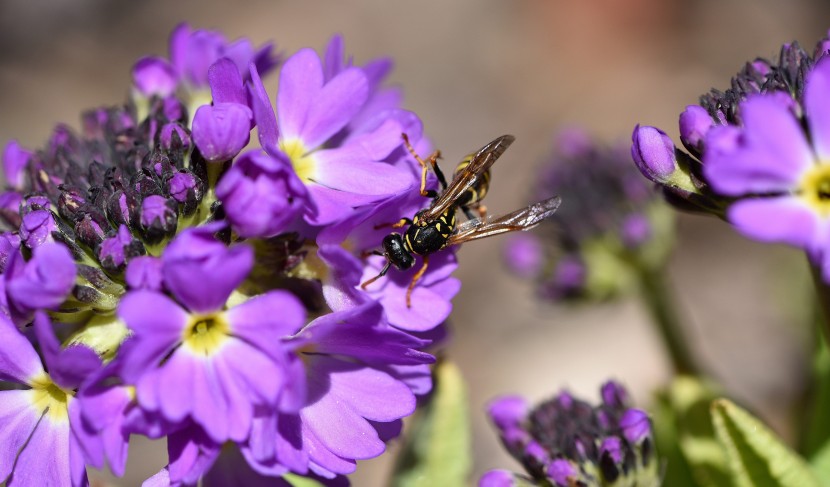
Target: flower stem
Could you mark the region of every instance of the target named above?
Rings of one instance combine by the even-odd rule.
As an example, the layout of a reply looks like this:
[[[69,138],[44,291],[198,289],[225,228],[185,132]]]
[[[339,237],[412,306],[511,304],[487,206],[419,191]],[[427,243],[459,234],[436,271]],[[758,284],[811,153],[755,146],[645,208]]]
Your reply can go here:
[[[673,297],[664,272],[660,269],[652,269],[645,266],[639,266],[642,297],[647,307],[669,353],[676,374],[700,375],[700,370],[692,356],[681,333],[682,331],[681,321],[677,313]]]
[[[821,313],[819,313],[820,317],[817,321],[821,329],[821,333],[826,343],[830,346],[830,286],[822,279],[821,270],[811,263],[810,267],[814,285],[816,292],[816,297]]]

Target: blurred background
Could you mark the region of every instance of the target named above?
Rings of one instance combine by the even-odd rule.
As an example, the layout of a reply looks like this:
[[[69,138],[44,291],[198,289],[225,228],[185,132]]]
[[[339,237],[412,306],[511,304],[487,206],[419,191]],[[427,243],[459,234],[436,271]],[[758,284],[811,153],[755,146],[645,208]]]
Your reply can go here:
[[[132,63],[143,54],[167,55],[167,35],[178,22],[222,30],[231,38],[248,35],[257,45],[272,38],[285,54],[307,46],[322,50],[332,33],[344,33],[347,51],[359,63],[387,55],[397,62],[391,81],[404,87],[407,108],[416,112],[449,165],[502,133],[513,133],[518,139],[496,167],[486,206],[497,214],[525,205],[536,167],[549,150],[554,133],[563,128],[582,125],[603,140],[628,139],[635,123],[656,124],[677,140],[677,115],[711,87],[727,88],[730,79],[745,62],[757,56],[776,57],[781,44],[797,39],[809,51],[830,26],[830,4],[822,0],[525,0],[519,1],[473,0],[402,2],[246,1],[167,1],[56,0],[0,2],[0,145],[14,137],[30,148],[44,143],[56,121],[78,126],[78,114],[87,107],[121,103],[128,93]],[[610,376],[627,384],[640,406],[648,404],[652,390],[669,379],[668,362],[640,304],[634,299],[588,307],[565,307],[535,301],[531,285],[506,274],[500,262],[502,240],[488,239],[462,248],[458,275],[465,285],[455,300],[454,333],[448,355],[459,364],[469,384],[474,430],[475,476],[492,467],[517,468],[502,451],[483,414],[486,403],[496,395],[515,392],[539,401],[563,388],[594,401],[600,384]],[[806,262],[800,252],[745,241],[721,221],[681,215],[677,247],[670,262],[671,283],[689,320],[685,333],[696,355],[734,397],[746,404],[786,437],[794,437],[786,424],[802,393],[813,338],[803,323],[809,285]],[[166,454],[162,446],[139,441],[133,448],[127,476],[113,485],[137,485],[164,465]],[[353,483],[359,486],[383,486],[389,457],[363,463]],[[270,77],[269,93],[275,93],[276,77]]]

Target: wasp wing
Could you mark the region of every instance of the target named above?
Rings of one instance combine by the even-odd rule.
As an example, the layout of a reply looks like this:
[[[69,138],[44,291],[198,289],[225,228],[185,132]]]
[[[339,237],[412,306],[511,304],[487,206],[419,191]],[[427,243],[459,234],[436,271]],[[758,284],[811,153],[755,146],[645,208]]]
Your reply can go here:
[[[459,244],[469,241],[492,236],[507,232],[528,230],[536,226],[555,212],[560,205],[561,201],[560,197],[556,196],[502,216],[469,220],[457,225],[455,230],[446,243],[445,247]]]
[[[511,135],[503,135],[484,146],[472,156],[470,164],[465,167],[461,173],[457,174],[444,191],[436,198],[432,204],[422,215],[422,219],[427,220],[435,219],[447,211],[455,202],[462,195],[477,182],[480,177],[485,173],[514,141],[515,137]]]

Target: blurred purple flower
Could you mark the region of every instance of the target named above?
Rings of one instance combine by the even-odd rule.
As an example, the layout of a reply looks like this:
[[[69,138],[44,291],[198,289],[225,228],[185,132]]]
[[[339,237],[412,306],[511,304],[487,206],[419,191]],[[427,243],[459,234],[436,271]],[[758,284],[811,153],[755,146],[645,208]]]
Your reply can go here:
[[[493,401],[487,410],[508,452],[522,464],[529,475],[540,485],[567,487],[574,485],[609,485],[620,482],[626,485],[655,485],[659,478],[659,462],[654,457],[651,424],[647,414],[639,409],[629,408],[625,389],[618,383],[610,381],[602,386],[603,403],[593,406],[565,392],[532,408],[519,396],[508,396]],[[508,482],[517,476],[508,477],[505,473],[489,473],[480,480],[480,486],[514,485]]]

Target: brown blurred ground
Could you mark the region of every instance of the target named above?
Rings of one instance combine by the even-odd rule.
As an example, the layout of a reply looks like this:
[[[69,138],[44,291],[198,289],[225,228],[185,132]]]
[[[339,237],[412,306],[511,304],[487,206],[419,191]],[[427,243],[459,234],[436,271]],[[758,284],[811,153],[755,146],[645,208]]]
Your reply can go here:
[[[407,107],[421,115],[427,131],[449,160],[459,157],[502,133],[514,133],[518,140],[497,167],[487,206],[496,213],[523,205],[536,163],[545,153],[556,129],[581,124],[605,139],[627,138],[637,122],[661,126],[676,138],[676,115],[711,86],[723,87],[742,64],[757,55],[775,56],[781,43],[796,39],[810,48],[830,25],[829,9],[818,0],[772,1],[663,0],[519,1],[475,0],[403,2],[243,1],[233,3],[184,1],[117,2],[98,0],[50,2],[3,2],[0,10],[0,144],[13,137],[33,148],[44,141],[55,121],[77,122],[81,109],[120,102],[128,91],[130,65],[142,54],[166,54],[167,34],[182,19],[197,27],[219,28],[232,37],[247,35],[258,43],[273,38],[286,53],[308,45],[320,49],[334,31],[344,33],[348,52],[359,62],[387,54],[398,63],[392,79],[405,88]],[[534,302],[529,286],[505,275],[499,263],[501,241],[493,238],[462,249],[460,276],[466,285],[455,301],[455,335],[450,354],[461,366],[469,382],[474,415],[476,475],[491,467],[516,467],[501,451],[482,414],[485,403],[497,393],[520,393],[538,400],[563,387],[594,399],[600,382],[611,376],[628,383],[638,402],[647,403],[650,390],[667,379],[666,360],[636,300],[587,308],[565,308]],[[793,436],[786,424],[787,412],[802,389],[809,337],[797,320],[807,287],[803,257],[794,251],[751,243],[735,235],[725,224],[704,218],[682,217],[678,247],[669,269],[683,310],[690,314],[687,334],[699,356],[736,397],[748,403],[786,435]],[[117,485],[135,485],[165,464],[164,447],[139,442],[133,449],[128,474]],[[362,464],[354,485],[382,486],[387,462],[383,459]]]

